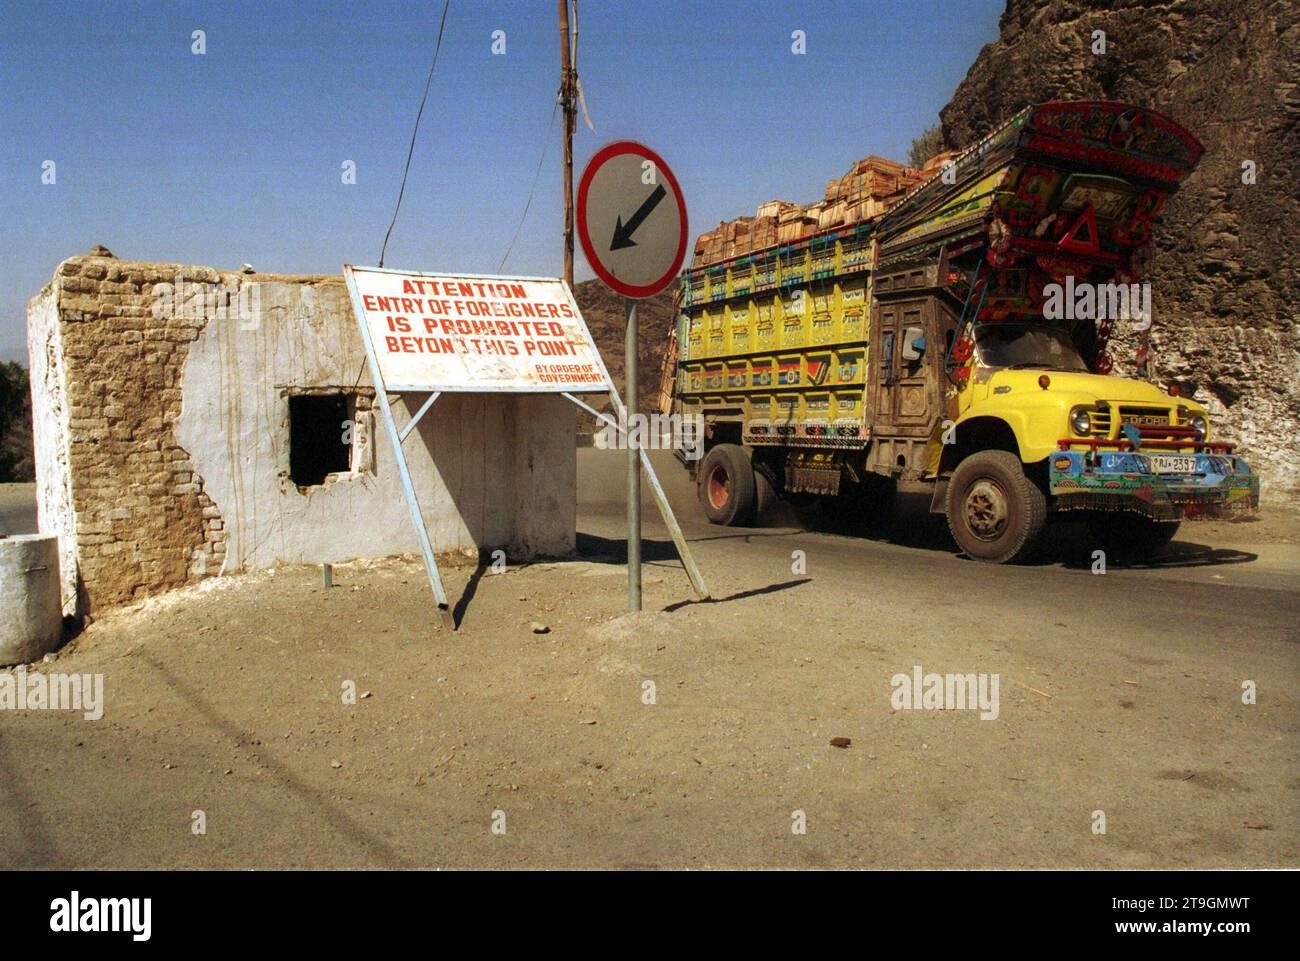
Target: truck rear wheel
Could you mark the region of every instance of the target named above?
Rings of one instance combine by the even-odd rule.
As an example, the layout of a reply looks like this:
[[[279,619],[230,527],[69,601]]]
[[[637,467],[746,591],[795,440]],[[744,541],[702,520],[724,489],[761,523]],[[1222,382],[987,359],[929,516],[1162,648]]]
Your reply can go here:
[[[729,526],[745,523],[752,515],[755,504],[755,473],[749,458],[741,446],[730,444],[719,444],[711,449],[705,458],[700,471],[699,494],[706,515],[712,523]]]
[[[959,547],[971,558],[994,563],[1008,563],[1029,558],[1036,545],[1046,520],[1046,499],[1043,493],[1025,474],[1019,458],[1008,451],[988,450],[970,455],[959,464],[948,485],[945,509],[950,530]]]

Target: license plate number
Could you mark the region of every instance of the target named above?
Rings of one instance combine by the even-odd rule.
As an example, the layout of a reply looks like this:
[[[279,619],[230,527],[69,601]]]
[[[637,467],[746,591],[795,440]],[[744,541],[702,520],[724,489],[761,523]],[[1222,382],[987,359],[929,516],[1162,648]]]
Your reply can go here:
[[[1196,458],[1191,456],[1154,455],[1151,459],[1153,468],[1156,473],[1169,474],[1193,474],[1197,472]]]

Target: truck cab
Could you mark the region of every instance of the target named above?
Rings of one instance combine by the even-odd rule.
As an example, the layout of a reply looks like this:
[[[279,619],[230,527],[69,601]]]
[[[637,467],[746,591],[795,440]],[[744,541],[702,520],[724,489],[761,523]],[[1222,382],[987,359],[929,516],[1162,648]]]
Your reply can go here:
[[[1140,379],[1096,374],[1064,327],[1034,322],[977,323],[965,367],[949,366],[951,389],[947,407],[951,413],[929,439],[926,476],[937,483],[931,509],[944,511],[956,543],[973,558],[996,561],[1012,559],[1035,539],[1048,514],[1078,513],[1101,544],[1134,556],[1148,555],[1173,537],[1182,519],[1255,509],[1259,482],[1230,445],[1212,439],[1208,411],[1193,398]]]

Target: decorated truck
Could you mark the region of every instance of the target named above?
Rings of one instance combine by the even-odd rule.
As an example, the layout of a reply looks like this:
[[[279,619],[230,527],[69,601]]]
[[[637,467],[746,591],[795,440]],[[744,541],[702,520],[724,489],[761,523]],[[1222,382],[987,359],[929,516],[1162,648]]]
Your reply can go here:
[[[1216,439],[1206,411],[1186,385],[1152,383],[1149,358],[1151,234],[1169,197],[1196,166],[1203,148],[1191,134],[1152,109],[1107,102],[1053,102],[1027,108],[980,142],[917,171],[864,161],[855,169],[860,197],[844,197],[843,181],[833,181],[824,202],[804,209],[774,201],[758,214],[703,236],[679,290],[679,314],[663,380],[666,411],[703,425],[705,456],[688,462],[709,520],[726,525],[747,523],[775,497],[800,505],[831,503],[839,514],[871,520],[887,515],[899,485],[930,490],[931,511],[944,513],[957,546],[975,560],[1009,562],[1030,557],[1050,516],[1081,516],[1102,544],[1135,554],[1150,553],[1172,538],[1182,520],[1253,511],[1258,505],[1258,480],[1231,445]],[[1111,373],[1118,340],[1132,346],[1127,377]]]

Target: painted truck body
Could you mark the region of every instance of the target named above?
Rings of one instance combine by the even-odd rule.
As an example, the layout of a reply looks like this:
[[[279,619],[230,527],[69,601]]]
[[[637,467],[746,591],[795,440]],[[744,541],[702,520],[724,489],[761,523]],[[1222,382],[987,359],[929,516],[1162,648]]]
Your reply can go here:
[[[1149,296],[1161,278],[1147,275],[1153,228],[1168,197],[1197,164],[1202,147],[1190,134],[1153,110],[1102,101],[1029,107],[877,217],[715,263],[694,264],[683,280],[675,341],[665,371],[665,404],[676,414],[703,418],[706,455],[692,463],[706,513],[717,523],[743,523],[770,497],[827,501],[868,518],[889,510],[897,484],[931,486],[933,510],[945,512],[957,544],[973,558],[1001,562],[1029,557],[1048,516],[1080,511],[1101,541],[1145,553],[1169,540],[1181,520],[1257,509],[1258,481],[1230,445],[1214,441],[1205,409],[1184,385],[1157,386],[1148,379]],[[1112,333],[1135,341],[1133,375],[1110,376]]]

